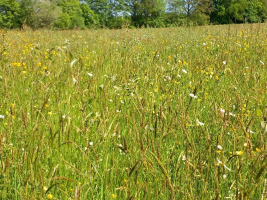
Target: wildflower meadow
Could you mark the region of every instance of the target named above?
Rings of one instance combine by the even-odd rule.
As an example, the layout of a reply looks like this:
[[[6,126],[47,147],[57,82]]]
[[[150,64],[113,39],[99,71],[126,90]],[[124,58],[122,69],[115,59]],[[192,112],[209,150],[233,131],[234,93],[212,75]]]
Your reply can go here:
[[[266,199],[266,177],[267,157],[266,150],[267,128],[266,124],[267,106],[267,24],[249,24],[247,25],[235,25],[145,29],[97,30],[76,30],[54,31],[46,30],[0,31],[0,153],[0,199],[58,199],[62,200],[87,199],[106,200],[111,199],[131,200],[136,199],[188,199]]]

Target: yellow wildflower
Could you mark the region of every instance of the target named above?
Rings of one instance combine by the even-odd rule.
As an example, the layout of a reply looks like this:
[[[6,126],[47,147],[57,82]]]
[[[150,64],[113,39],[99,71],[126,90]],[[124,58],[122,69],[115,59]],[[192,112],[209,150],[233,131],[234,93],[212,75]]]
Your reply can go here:
[[[244,153],[241,151],[236,151],[236,155],[239,156],[240,156]]]

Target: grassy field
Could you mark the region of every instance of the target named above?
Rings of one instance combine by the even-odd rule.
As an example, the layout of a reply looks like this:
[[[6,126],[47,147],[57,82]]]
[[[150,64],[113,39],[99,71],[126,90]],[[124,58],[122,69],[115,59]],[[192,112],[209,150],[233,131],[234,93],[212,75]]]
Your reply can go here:
[[[151,29],[79,31],[59,31],[55,32],[47,30],[21,32],[17,31],[1,31],[0,46],[0,162],[1,166],[0,183],[0,199],[82,199],[119,199],[123,200],[156,199],[266,199],[266,179],[267,155],[266,150],[267,128],[265,124],[267,110],[267,68],[267,24],[254,24],[252,25],[237,25],[158,29]]]

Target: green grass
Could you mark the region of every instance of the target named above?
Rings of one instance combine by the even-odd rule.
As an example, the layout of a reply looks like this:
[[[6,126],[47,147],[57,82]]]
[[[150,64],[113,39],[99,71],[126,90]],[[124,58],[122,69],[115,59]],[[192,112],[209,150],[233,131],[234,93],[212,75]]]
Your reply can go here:
[[[52,195],[54,199],[227,199],[265,199],[266,167],[266,146],[267,132],[265,128],[267,83],[266,57],[267,47],[267,24],[215,26],[185,28],[79,31],[54,31],[42,30],[33,32],[1,31],[0,48],[0,116],[0,162],[1,166],[0,185],[1,199],[47,199]]]

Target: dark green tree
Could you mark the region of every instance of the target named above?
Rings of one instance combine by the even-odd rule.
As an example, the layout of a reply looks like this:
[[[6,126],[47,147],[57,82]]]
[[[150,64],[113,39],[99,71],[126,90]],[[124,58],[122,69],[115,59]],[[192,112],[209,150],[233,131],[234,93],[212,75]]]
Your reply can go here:
[[[79,0],[60,0],[58,4],[61,8],[62,9],[62,13],[59,18],[58,22],[56,24],[57,27],[64,28],[84,28],[85,26],[82,8],[81,9]]]
[[[232,21],[236,23],[237,22],[243,22],[245,18],[245,12],[247,8],[248,4],[247,5],[247,0],[232,0],[230,5],[227,10],[229,12],[227,12],[230,17],[231,17]]]
[[[245,21],[246,13],[248,9],[248,1],[250,0],[214,0],[214,11],[211,16],[212,22],[215,23],[223,24],[230,23],[242,23]]]
[[[247,4],[247,8],[245,14],[246,20],[249,22],[253,23],[266,20],[267,14],[267,0],[248,0]]]
[[[139,27],[145,25],[156,27],[160,27],[164,26],[164,16],[166,9],[166,2],[163,0],[133,0],[130,2],[131,10],[131,16],[134,24]]]
[[[171,12],[175,12],[181,15],[182,14],[186,15],[188,19],[198,24],[204,24],[209,23],[210,19],[210,15],[213,10],[213,1],[211,0],[171,0],[169,1],[170,9],[173,11]]]
[[[100,27],[106,27],[108,23],[110,16],[110,12],[112,12],[111,7],[109,3],[109,0],[85,0],[88,5],[89,5],[90,9],[94,11],[99,17],[99,23]]]
[[[21,0],[20,2],[20,6],[21,20],[20,18],[21,24],[25,24],[31,27],[35,26],[34,25],[36,12],[36,6],[38,3],[38,1],[36,0]]]
[[[82,15],[84,19],[84,22],[85,26],[89,28],[94,26],[95,28],[99,23],[99,16],[92,10],[90,8],[88,4],[82,3],[80,6],[82,10]]]
[[[1,0],[0,3],[0,27],[11,28],[16,28],[20,26],[21,22],[20,18],[21,18],[19,3],[15,0]]]

